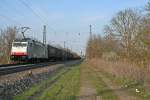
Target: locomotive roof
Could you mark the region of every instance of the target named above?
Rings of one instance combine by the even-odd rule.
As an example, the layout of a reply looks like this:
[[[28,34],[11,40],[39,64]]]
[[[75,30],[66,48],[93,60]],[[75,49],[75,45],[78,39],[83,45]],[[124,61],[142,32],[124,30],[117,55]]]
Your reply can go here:
[[[31,40],[31,38],[18,38],[13,41],[17,42],[25,42]]]
[[[24,42],[31,41],[41,43],[41,42],[35,39],[29,38],[17,38],[13,41],[18,42]]]

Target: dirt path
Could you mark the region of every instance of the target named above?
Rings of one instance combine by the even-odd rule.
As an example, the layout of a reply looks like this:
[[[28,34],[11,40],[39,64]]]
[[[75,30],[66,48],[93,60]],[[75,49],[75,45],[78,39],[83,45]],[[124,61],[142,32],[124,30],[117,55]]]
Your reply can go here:
[[[110,90],[111,90],[117,95],[120,100],[140,100],[134,96],[128,94],[125,90],[126,89],[122,87],[117,85],[114,83],[109,79],[103,75],[98,71],[96,70],[98,69],[94,69],[95,73],[97,73],[98,76],[104,81],[108,88],[109,86]]]
[[[96,91],[93,85],[92,84],[90,79],[89,78],[89,73],[90,73],[88,69],[83,65],[81,68],[81,72],[80,83],[80,87],[79,100],[101,100],[99,99],[101,98],[96,96]]]
[[[110,81],[109,79],[102,75],[100,75],[100,76],[107,86],[112,90],[113,90],[113,92],[117,95],[120,100],[137,100],[137,98],[128,94],[124,91],[122,87],[118,86]]]
[[[126,90],[127,89],[121,86],[116,85],[118,84],[112,82],[111,80],[101,73],[97,67],[92,66],[88,68],[86,65],[82,65],[84,66],[81,66],[81,76],[80,81],[81,79],[80,84],[80,89],[79,100],[101,100],[103,99],[99,96],[96,96],[96,90],[92,83],[91,79],[90,78],[91,72],[96,74],[96,76],[103,80],[103,81],[106,85],[109,88],[105,91],[107,92],[111,91],[119,98],[116,100],[139,100],[138,98],[129,94]]]

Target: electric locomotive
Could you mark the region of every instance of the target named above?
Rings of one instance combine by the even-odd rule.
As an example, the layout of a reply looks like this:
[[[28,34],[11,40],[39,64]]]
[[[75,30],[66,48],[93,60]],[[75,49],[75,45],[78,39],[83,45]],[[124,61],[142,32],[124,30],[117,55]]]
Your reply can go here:
[[[12,43],[12,45],[10,57],[12,61],[20,61],[27,62],[32,61],[36,62],[43,61],[48,61],[65,60],[69,60],[80,59],[80,58],[77,54],[70,51],[69,49],[57,48],[51,45],[47,45],[33,39],[29,38],[25,38],[21,39],[15,39]]]
[[[48,59],[47,50],[47,46],[38,41],[28,38],[23,38],[25,39],[16,39],[12,42],[12,46],[11,50],[10,59],[14,61],[31,61],[44,60]]]

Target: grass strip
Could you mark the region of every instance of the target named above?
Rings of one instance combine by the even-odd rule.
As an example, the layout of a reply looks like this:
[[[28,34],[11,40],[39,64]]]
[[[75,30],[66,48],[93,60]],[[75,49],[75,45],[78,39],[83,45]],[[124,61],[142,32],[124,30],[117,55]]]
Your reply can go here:
[[[46,89],[38,99],[41,100],[75,100],[79,91],[79,86],[80,82],[79,84],[80,78],[80,67],[78,66],[73,66],[75,67],[71,67],[69,72],[68,72],[63,75],[62,76],[57,82],[53,84],[54,85]]]
[[[102,100],[118,100],[118,98],[115,94],[105,83],[99,75],[100,74],[102,73],[98,73],[94,71],[90,68],[88,67],[90,71],[89,76],[92,82],[95,87],[97,92],[97,96],[101,96]]]
[[[68,71],[68,68],[64,68],[58,71],[52,75],[49,76],[48,79],[44,80],[41,82],[37,84],[36,84],[24,91],[22,93],[15,96],[14,95],[14,100],[26,100],[30,97],[31,97],[37,93],[39,93],[43,87],[47,86],[47,84],[54,80],[59,76],[63,74],[67,69]]]

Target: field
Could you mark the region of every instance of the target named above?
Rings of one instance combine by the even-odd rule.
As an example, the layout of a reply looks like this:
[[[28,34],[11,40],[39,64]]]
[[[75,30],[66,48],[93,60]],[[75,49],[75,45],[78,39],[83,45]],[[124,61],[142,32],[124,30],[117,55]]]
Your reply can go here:
[[[98,68],[93,64],[94,65],[88,64],[90,63],[85,61],[81,64],[72,66],[63,68],[63,69],[56,73],[51,76],[45,80],[27,89],[22,93],[14,97],[14,100],[28,100],[26,99],[33,100],[149,100],[149,93],[147,92],[141,92],[142,90],[141,85],[134,85],[133,82],[126,79],[118,78],[114,77],[113,75],[103,71]],[[137,88],[140,89],[140,93],[136,93],[135,89]],[[132,82],[132,87],[131,85]]]

